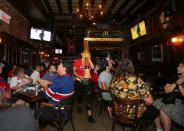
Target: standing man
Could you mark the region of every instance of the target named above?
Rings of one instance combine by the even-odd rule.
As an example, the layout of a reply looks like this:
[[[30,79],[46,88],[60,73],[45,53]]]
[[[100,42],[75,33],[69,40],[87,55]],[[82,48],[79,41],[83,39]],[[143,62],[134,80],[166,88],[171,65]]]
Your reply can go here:
[[[90,55],[89,55],[87,60],[86,61],[85,57],[83,52],[81,55],[82,56],[81,58],[76,60],[73,65],[73,68],[75,79],[76,77],[75,86],[77,94],[78,110],[79,114],[81,111],[81,106],[83,98],[83,96],[86,101],[87,108],[88,112],[88,122],[93,123],[95,123],[95,121],[92,115],[92,103],[93,91],[92,87],[90,80],[90,76],[87,80],[86,76],[87,76],[85,72],[86,67],[88,67],[88,71],[91,69],[94,69],[94,66],[91,60]],[[88,76],[89,74],[91,72],[88,72]]]

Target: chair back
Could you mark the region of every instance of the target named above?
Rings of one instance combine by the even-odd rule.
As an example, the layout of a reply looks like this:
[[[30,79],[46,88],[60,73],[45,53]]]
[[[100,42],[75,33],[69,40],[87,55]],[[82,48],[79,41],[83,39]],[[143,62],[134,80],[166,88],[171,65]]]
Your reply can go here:
[[[59,117],[61,117],[61,115],[64,115],[66,119],[67,118],[72,116],[73,108],[74,98],[74,94],[73,96],[63,99],[54,107],[57,107],[59,111]],[[61,113],[60,109],[64,109],[64,113]]]
[[[144,104],[143,100],[137,100],[121,99],[116,99],[114,100],[113,101],[112,114],[115,120],[121,123],[121,124],[128,125],[137,126],[135,125],[139,122],[138,121],[146,109],[146,105]]]

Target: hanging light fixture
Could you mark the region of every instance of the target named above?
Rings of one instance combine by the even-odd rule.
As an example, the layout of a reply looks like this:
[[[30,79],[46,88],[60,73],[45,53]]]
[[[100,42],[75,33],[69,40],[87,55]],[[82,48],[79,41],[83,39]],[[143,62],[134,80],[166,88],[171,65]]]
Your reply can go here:
[[[99,4],[97,8],[93,7],[91,3],[91,0],[86,0],[85,2],[82,10],[77,9],[77,14],[79,15],[80,19],[89,20],[90,21],[94,21],[97,17],[102,16],[103,16],[103,9],[101,4]]]

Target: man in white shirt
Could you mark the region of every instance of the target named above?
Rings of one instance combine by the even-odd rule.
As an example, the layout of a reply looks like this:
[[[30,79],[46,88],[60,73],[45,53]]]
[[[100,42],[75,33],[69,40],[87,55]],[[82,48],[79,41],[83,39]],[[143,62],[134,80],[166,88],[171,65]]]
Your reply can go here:
[[[35,69],[31,75],[32,80],[33,78],[33,83],[34,83],[40,80],[40,66],[36,65],[38,66],[35,66]]]
[[[12,90],[16,90],[23,87],[25,85],[32,82],[32,79],[25,75],[24,70],[23,68],[17,67],[15,70],[15,76],[13,76],[10,80],[10,87]]]

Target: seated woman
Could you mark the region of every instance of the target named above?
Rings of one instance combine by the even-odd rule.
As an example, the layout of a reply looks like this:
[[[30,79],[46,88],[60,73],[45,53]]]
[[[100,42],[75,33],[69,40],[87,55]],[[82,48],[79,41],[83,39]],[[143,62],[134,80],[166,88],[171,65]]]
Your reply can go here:
[[[29,83],[33,82],[32,81],[32,79],[26,75],[25,76],[24,69],[23,68],[17,67],[15,70],[15,74],[10,80],[10,86],[11,90],[15,90],[14,91],[19,89],[20,90]]]
[[[143,81],[135,75],[134,71],[134,67],[131,61],[125,59],[121,61],[121,68],[117,68],[117,72],[111,83],[110,90],[114,99],[112,100],[124,100],[131,101],[131,100],[136,102],[141,100],[144,102],[144,106],[140,105],[139,104],[138,110],[140,110],[141,114],[139,114],[141,118],[144,122],[150,122],[146,124],[150,124],[158,115],[158,113],[157,109],[152,106],[153,102],[153,100],[152,96],[149,91],[148,87],[145,83],[144,81]],[[130,117],[134,116],[138,117],[137,116],[135,113],[134,115],[130,115]],[[134,104],[132,111],[136,108]],[[129,112],[130,114],[133,112]],[[129,107],[131,106],[129,105],[128,105]],[[128,109],[129,111],[131,110],[129,109]],[[121,114],[120,112],[119,114]]]
[[[165,104],[163,100],[163,98],[159,99],[154,102],[154,106],[159,110],[160,110],[160,115],[155,121],[156,126],[158,129],[158,131],[162,131],[164,128],[164,131],[171,131],[172,129],[171,130],[172,121],[173,121],[180,125],[184,127],[184,120],[183,122],[184,114],[184,106],[183,102],[184,90],[184,61],[182,64],[181,62],[177,68],[178,78],[173,78],[172,80],[168,80],[168,82],[164,87],[165,92],[168,93],[176,92],[177,95],[175,99],[174,103],[169,103]]]

